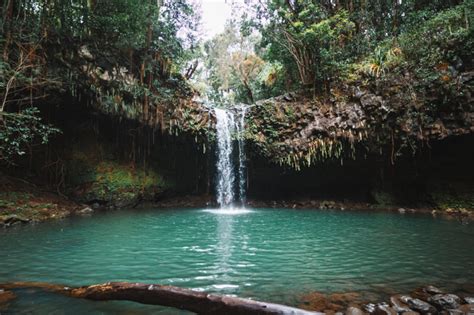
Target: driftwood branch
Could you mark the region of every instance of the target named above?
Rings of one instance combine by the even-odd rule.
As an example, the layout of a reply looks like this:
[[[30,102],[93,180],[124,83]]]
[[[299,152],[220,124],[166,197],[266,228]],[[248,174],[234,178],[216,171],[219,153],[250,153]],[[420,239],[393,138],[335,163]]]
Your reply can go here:
[[[74,288],[45,283],[31,282],[16,282],[14,283],[0,284],[0,288],[7,289],[30,288],[37,288],[58,293],[67,295],[71,297],[98,301],[119,300],[123,300],[132,301],[144,304],[166,306],[191,311],[200,314],[226,314],[230,315],[277,314],[308,315],[320,315],[323,313],[312,312],[277,304],[262,302],[234,297],[211,294],[170,286],[154,285],[139,283],[114,282]]]

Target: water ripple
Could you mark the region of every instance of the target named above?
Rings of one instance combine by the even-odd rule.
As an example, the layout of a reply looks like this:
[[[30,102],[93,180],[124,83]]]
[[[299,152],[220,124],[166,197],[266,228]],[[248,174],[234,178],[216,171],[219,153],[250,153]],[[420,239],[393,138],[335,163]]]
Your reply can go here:
[[[455,222],[435,220],[430,217],[414,217],[391,214],[376,214],[257,209],[235,213],[221,213],[214,210],[124,211],[12,229],[0,232],[0,281],[44,281],[77,285],[115,280],[170,284],[202,290],[262,299],[282,303],[292,303],[297,296],[312,291],[343,292],[353,290],[381,292],[410,290],[421,284],[457,285],[474,281],[474,225],[463,226]]]

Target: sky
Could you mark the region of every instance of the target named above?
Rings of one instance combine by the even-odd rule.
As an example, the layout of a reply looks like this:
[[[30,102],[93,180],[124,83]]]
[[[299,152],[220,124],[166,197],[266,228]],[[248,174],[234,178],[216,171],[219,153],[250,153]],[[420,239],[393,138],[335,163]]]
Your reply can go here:
[[[231,0],[198,0],[197,2],[201,4],[202,16],[202,25],[205,38],[211,38],[215,35],[223,31],[225,24],[226,20],[231,17],[231,6],[230,4]]]

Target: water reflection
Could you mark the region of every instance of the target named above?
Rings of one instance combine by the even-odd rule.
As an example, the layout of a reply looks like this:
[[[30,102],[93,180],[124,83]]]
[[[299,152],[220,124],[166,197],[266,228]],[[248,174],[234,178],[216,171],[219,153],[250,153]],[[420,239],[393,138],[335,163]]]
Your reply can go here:
[[[232,266],[232,256],[234,248],[233,239],[234,241],[233,234],[234,216],[230,215],[216,215],[217,224],[216,235],[217,239],[216,252],[215,269],[218,276],[216,282],[213,286],[217,289],[226,291],[227,293],[234,292],[238,287],[238,285],[232,284],[233,275],[235,271]]]

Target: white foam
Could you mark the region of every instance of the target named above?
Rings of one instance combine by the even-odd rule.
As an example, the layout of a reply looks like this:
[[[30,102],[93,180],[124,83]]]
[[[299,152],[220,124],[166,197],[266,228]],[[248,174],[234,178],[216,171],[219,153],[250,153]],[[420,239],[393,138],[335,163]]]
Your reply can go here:
[[[206,212],[219,215],[238,215],[245,214],[253,212],[252,210],[243,208],[222,208],[218,209],[206,209],[202,211]]]

